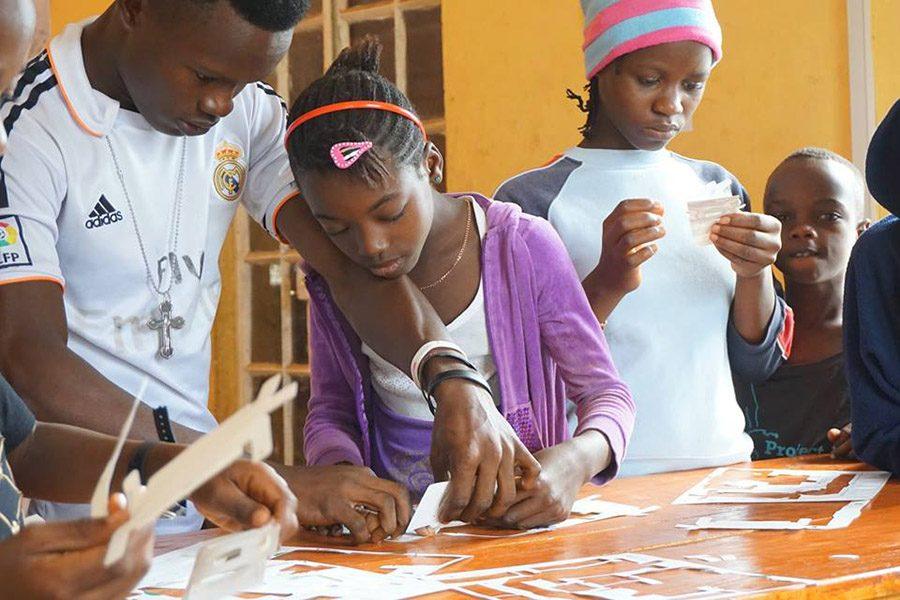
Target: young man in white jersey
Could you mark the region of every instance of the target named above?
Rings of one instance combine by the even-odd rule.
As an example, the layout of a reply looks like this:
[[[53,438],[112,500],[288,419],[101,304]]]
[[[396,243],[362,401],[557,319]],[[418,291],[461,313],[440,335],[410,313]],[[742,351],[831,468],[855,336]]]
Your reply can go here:
[[[69,597],[115,599],[125,597],[150,567],[154,539],[152,527],[132,533],[122,559],[107,567],[102,563],[111,535],[129,516],[119,497],[111,499],[108,517],[22,526],[22,493],[35,497],[82,501],[88,498],[117,441],[113,438],[75,427],[37,422],[14,391],[0,376],[0,581],[0,598]],[[289,538],[297,529],[296,500],[285,484],[268,466],[238,460],[191,495],[207,516],[230,530],[258,526],[273,518],[279,522],[283,539]],[[35,12],[30,0],[0,0],[0,93],[7,94],[7,87],[23,63],[34,29]],[[112,489],[120,489],[124,475],[135,465],[142,477],[151,475],[185,448],[176,444],[130,442],[125,445],[113,477]],[[5,129],[0,128],[0,157],[6,148]],[[5,234],[6,247],[15,243]],[[78,461],[70,460],[77,453]]]
[[[122,422],[131,396],[145,378],[150,378],[146,402],[135,423],[135,436],[153,440],[160,436],[151,407],[167,406],[175,439],[187,443],[215,424],[207,408],[211,326],[220,290],[218,254],[239,201],[271,234],[279,231],[328,280],[338,301],[365,341],[393,363],[405,369],[426,341],[449,339],[436,313],[407,279],[385,283],[350,265],[319,230],[296,194],[282,142],[285,122],[281,99],[259,80],[269,74],[289,49],[293,27],[306,10],[306,0],[118,0],[97,20],[71,25],[28,64],[0,110],[0,120],[9,137],[9,153],[0,162],[0,220],[5,225],[0,258],[0,368],[40,419],[67,422],[110,434]],[[464,379],[451,379],[439,387],[432,462],[438,475],[453,474],[446,517],[472,519],[486,512],[503,511],[515,497],[508,493],[517,467],[524,470],[526,484],[540,468],[477,385]],[[402,489],[380,487],[362,473],[335,482],[310,469],[280,468],[293,490],[303,491],[298,516],[305,525],[347,524],[358,541],[369,539],[371,526],[352,508],[361,502],[378,508],[387,533],[401,530],[395,508],[404,502]],[[460,369],[460,362],[433,346],[422,374],[427,381],[443,371]],[[377,328],[358,323],[353,315],[374,305],[387,316]],[[49,515],[74,512],[44,506]]]

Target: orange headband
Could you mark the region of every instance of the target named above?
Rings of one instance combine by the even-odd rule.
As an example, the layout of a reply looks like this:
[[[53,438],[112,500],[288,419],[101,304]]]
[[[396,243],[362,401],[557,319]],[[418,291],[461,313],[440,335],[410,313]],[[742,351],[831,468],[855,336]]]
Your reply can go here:
[[[394,104],[377,101],[364,100],[343,102],[327,105],[308,112],[297,118],[288,128],[285,135],[285,147],[293,132],[302,125],[307,122],[324,115],[342,111],[362,109],[380,110],[397,114],[406,118],[413,122],[422,133],[427,142],[428,136],[422,122],[413,112]]]

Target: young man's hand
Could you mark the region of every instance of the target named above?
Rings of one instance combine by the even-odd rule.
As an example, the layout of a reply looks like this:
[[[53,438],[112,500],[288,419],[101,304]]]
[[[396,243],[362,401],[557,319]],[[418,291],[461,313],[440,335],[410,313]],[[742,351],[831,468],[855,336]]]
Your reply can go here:
[[[841,429],[835,428],[830,429],[826,434],[828,439],[832,444],[832,449],[831,454],[832,458],[850,458],[854,457],[854,453],[852,445],[852,424],[849,423]]]
[[[761,275],[765,270],[773,265],[781,246],[781,222],[770,215],[740,212],[722,217],[712,228],[710,238],[716,248],[731,264],[738,277],[751,278]]]
[[[662,205],[649,199],[630,199],[620,202],[604,221],[603,225],[601,258],[599,264],[588,277],[595,281],[598,289],[623,296],[637,289],[641,282],[640,266],[654,255],[658,249],[655,242],[663,238],[666,232],[662,220],[664,209]]]
[[[298,530],[297,509],[297,500],[285,481],[268,464],[239,460],[209,481],[191,495],[190,499],[204,516],[218,526],[230,532],[260,527],[274,519],[280,526],[281,541],[290,539]]]
[[[335,465],[279,469],[299,498],[297,513],[301,525],[321,531],[336,530],[335,525],[342,525],[349,529],[353,543],[359,544],[371,542],[378,543],[389,537],[398,537],[404,533],[411,517],[411,506],[407,489],[400,484],[379,478],[369,468],[353,465]]]
[[[130,535],[124,557],[117,563],[109,567],[102,566],[108,543],[114,531],[128,519],[128,513],[121,509],[102,519],[48,523],[25,527],[20,533],[0,543],[0,599],[22,600],[52,598],[78,598],[82,600],[106,600],[124,598],[130,593],[147,571],[152,561],[154,536],[153,525]]]
[[[510,425],[497,409],[488,393],[480,388],[462,379],[451,379],[441,384],[432,437],[431,463],[435,481],[450,480],[439,514],[443,522],[458,520],[472,522],[483,516],[499,516],[506,513],[516,498],[516,477],[520,477],[520,486],[531,488],[540,472],[540,465],[520,440]]]

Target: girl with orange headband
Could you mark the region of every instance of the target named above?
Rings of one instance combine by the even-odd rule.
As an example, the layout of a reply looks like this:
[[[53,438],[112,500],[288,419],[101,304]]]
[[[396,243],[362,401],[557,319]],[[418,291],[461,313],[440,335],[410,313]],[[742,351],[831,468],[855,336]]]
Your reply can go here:
[[[581,486],[590,479],[600,484],[613,478],[623,458],[635,415],[629,391],[617,376],[603,336],[561,242],[547,222],[525,215],[514,205],[497,203],[476,194],[442,194],[434,188],[443,178],[443,157],[427,136],[407,97],[377,72],[381,45],[370,39],[342,53],[327,73],[301,94],[293,108],[285,144],[303,197],[332,242],[349,258],[380,278],[409,277],[430,301],[445,323],[459,351],[460,370],[443,372],[422,392],[413,380],[360,341],[334,301],[323,278],[307,268],[307,284],[310,295],[311,395],[305,433],[305,456],[311,465],[338,465],[337,469],[371,469],[374,489],[379,478],[400,482],[416,499],[435,478],[429,463],[433,415],[432,393],[448,377],[467,377],[492,394],[497,408],[542,466],[536,485],[517,491],[516,501],[505,514],[487,513],[504,526],[527,528],[564,520]],[[576,403],[580,425],[572,438],[566,424],[566,397]]]

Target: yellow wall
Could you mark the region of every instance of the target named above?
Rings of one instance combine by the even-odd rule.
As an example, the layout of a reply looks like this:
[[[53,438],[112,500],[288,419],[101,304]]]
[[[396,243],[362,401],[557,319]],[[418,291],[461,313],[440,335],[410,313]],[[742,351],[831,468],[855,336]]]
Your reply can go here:
[[[759,209],[766,179],[775,166],[793,150],[810,145],[825,147],[849,157],[851,153],[848,35],[844,0],[721,0],[715,3],[724,34],[724,60],[716,67],[703,102],[695,118],[695,129],[675,141],[672,148],[689,156],[713,160],[728,168],[742,181],[754,200],[754,207]]]
[[[894,0],[873,0],[872,13],[873,45],[873,60],[874,64],[877,120],[880,121],[900,95],[900,69],[898,69],[898,56],[900,56],[900,39],[897,35],[897,29],[900,24],[900,1]],[[879,206],[878,216],[885,216],[888,212]]]
[[[716,67],[692,132],[683,133],[671,146],[681,154],[718,161],[740,178],[758,205],[768,173],[787,153],[804,145],[822,145],[847,156],[851,153],[848,76],[847,18],[844,0],[714,0],[724,31],[724,61]],[[550,10],[546,0],[517,0],[515,12],[506,3],[475,0],[454,0],[443,4],[445,80],[450,185],[453,189],[492,192],[498,183],[516,172],[541,164],[559,151],[578,142],[577,128],[584,118],[564,96],[566,87],[576,89],[584,83],[580,49],[582,20],[578,1],[558,0]],[[880,116],[900,89],[900,70],[895,69],[900,43],[895,31],[900,20],[900,0],[873,0],[873,15]]]
[[[81,20],[87,17],[101,13],[111,4],[111,0],[50,0],[51,6],[51,26],[54,35],[60,31],[69,23]]]

